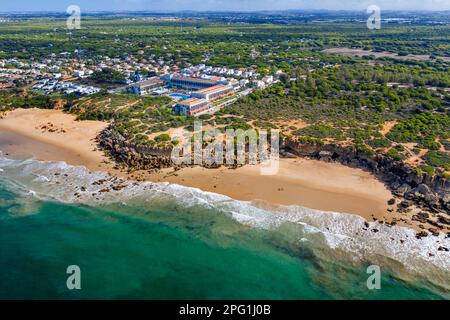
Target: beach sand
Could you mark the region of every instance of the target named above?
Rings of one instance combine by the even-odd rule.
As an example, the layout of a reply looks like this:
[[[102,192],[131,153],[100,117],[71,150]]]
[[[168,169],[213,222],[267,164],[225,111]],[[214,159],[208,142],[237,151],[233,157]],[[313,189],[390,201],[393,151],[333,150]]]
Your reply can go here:
[[[247,166],[233,170],[225,168],[217,169],[207,169],[199,167],[186,169],[175,172],[171,170],[164,170],[163,173],[145,175],[145,180],[175,183],[204,190],[226,195],[234,199],[243,200],[261,200],[269,204],[298,205],[314,209],[357,214],[371,220],[373,215],[378,218],[384,217],[388,209],[387,202],[392,196],[385,186],[368,173],[358,169],[352,169],[336,163],[326,163],[314,160],[308,160],[300,159],[280,159],[280,168],[277,175],[269,176],[261,176],[259,166]]]
[[[11,154],[18,155],[22,158],[25,157],[34,156],[41,160],[63,161],[73,165],[83,165],[92,170],[98,170],[104,158],[103,153],[98,150],[94,140],[98,133],[106,127],[107,123],[95,121],[75,121],[75,117],[58,110],[26,109],[17,109],[7,114],[3,119],[0,119],[0,129],[2,132],[0,136],[0,142],[3,146],[3,150]],[[51,133],[50,130],[56,130]]]
[[[93,121],[75,121],[75,117],[57,110],[18,109],[8,113],[0,122],[0,149],[12,157],[26,157],[33,156],[40,160],[49,161],[64,161],[72,165],[83,165],[92,171],[106,171],[113,175],[135,179],[143,179],[155,182],[168,182],[201,189],[207,191],[226,195],[237,200],[259,200],[267,206],[284,205],[297,205],[320,210],[356,214],[371,221],[374,217],[380,220],[400,219],[399,213],[387,213],[387,201],[393,196],[386,186],[369,173],[359,169],[350,168],[336,163],[327,163],[299,158],[295,159],[281,159],[279,173],[273,176],[261,176],[259,166],[247,166],[237,169],[207,169],[198,167],[183,169],[175,172],[172,168],[156,173],[136,172],[130,175],[113,169],[113,165],[96,146],[95,137],[108,123]]]

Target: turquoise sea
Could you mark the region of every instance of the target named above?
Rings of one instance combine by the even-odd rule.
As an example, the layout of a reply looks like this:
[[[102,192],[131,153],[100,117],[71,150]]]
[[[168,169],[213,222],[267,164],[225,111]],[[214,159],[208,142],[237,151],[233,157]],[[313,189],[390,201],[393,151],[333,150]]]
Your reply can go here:
[[[448,299],[450,295],[450,254],[436,250],[438,245],[449,245],[449,240],[442,237],[422,241],[415,239],[414,232],[406,229],[371,225],[377,232],[363,230],[363,221],[355,216],[317,212],[299,207],[285,207],[274,213],[255,203],[238,202],[222,196],[173,185],[131,183],[122,191],[101,194],[94,182],[105,176],[100,173],[91,173],[83,168],[32,160],[11,160],[0,157],[0,299],[369,299]],[[381,267],[381,290],[367,289],[367,267],[374,264]],[[66,268],[77,264],[81,270],[81,290],[68,290]]]

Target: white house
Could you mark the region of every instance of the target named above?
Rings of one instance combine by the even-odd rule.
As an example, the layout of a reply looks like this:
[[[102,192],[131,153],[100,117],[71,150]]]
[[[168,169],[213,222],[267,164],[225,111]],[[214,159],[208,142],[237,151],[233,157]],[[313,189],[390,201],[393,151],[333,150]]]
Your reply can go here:
[[[77,70],[73,72],[73,76],[79,77],[83,77],[85,74],[86,73],[82,70]]]

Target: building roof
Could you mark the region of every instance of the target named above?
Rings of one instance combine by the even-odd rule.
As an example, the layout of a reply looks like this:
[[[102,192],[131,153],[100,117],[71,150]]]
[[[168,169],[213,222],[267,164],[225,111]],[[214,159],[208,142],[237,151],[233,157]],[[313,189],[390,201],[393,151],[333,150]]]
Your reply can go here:
[[[132,86],[136,86],[141,88],[154,85],[156,84],[163,83],[164,81],[157,78],[153,78],[155,79],[152,79],[137,83],[132,85]]]
[[[209,109],[210,107],[211,106],[207,105],[205,106],[204,106],[200,108],[195,110],[191,110],[190,113],[192,115],[202,112]]]
[[[178,103],[178,105],[191,107],[202,103],[207,103],[209,102],[205,99],[189,98],[190,99],[183,100]]]
[[[213,85],[217,83],[217,81],[210,80],[206,79],[189,77],[174,76],[171,80],[177,80],[193,82],[208,84],[209,84]]]
[[[219,85],[221,84],[208,88],[202,89],[198,91],[196,91],[196,93],[209,94],[211,94],[228,89],[233,89],[233,87],[228,85]]]

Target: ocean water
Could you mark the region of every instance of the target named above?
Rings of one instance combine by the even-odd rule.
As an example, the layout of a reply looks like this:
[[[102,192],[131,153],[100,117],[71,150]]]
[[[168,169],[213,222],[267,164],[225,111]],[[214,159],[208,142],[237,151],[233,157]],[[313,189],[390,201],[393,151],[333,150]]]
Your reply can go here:
[[[177,185],[128,182],[121,191],[100,192],[103,188],[117,183],[103,173],[93,173],[82,167],[73,167],[60,162],[42,162],[35,160],[13,160],[0,156],[0,299],[329,299],[448,299],[450,295],[450,254],[438,250],[439,246],[450,247],[450,241],[443,236],[417,240],[413,230],[371,223],[369,230],[364,230],[364,220],[356,216],[338,213],[328,213],[292,206],[271,211],[258,203],[235,201],[227,197]],[[77,264],[81,270],[81,290],[68,290],[66,268]],[[377,264],[381,270],[381,290],[367,289],[367,268]]]

